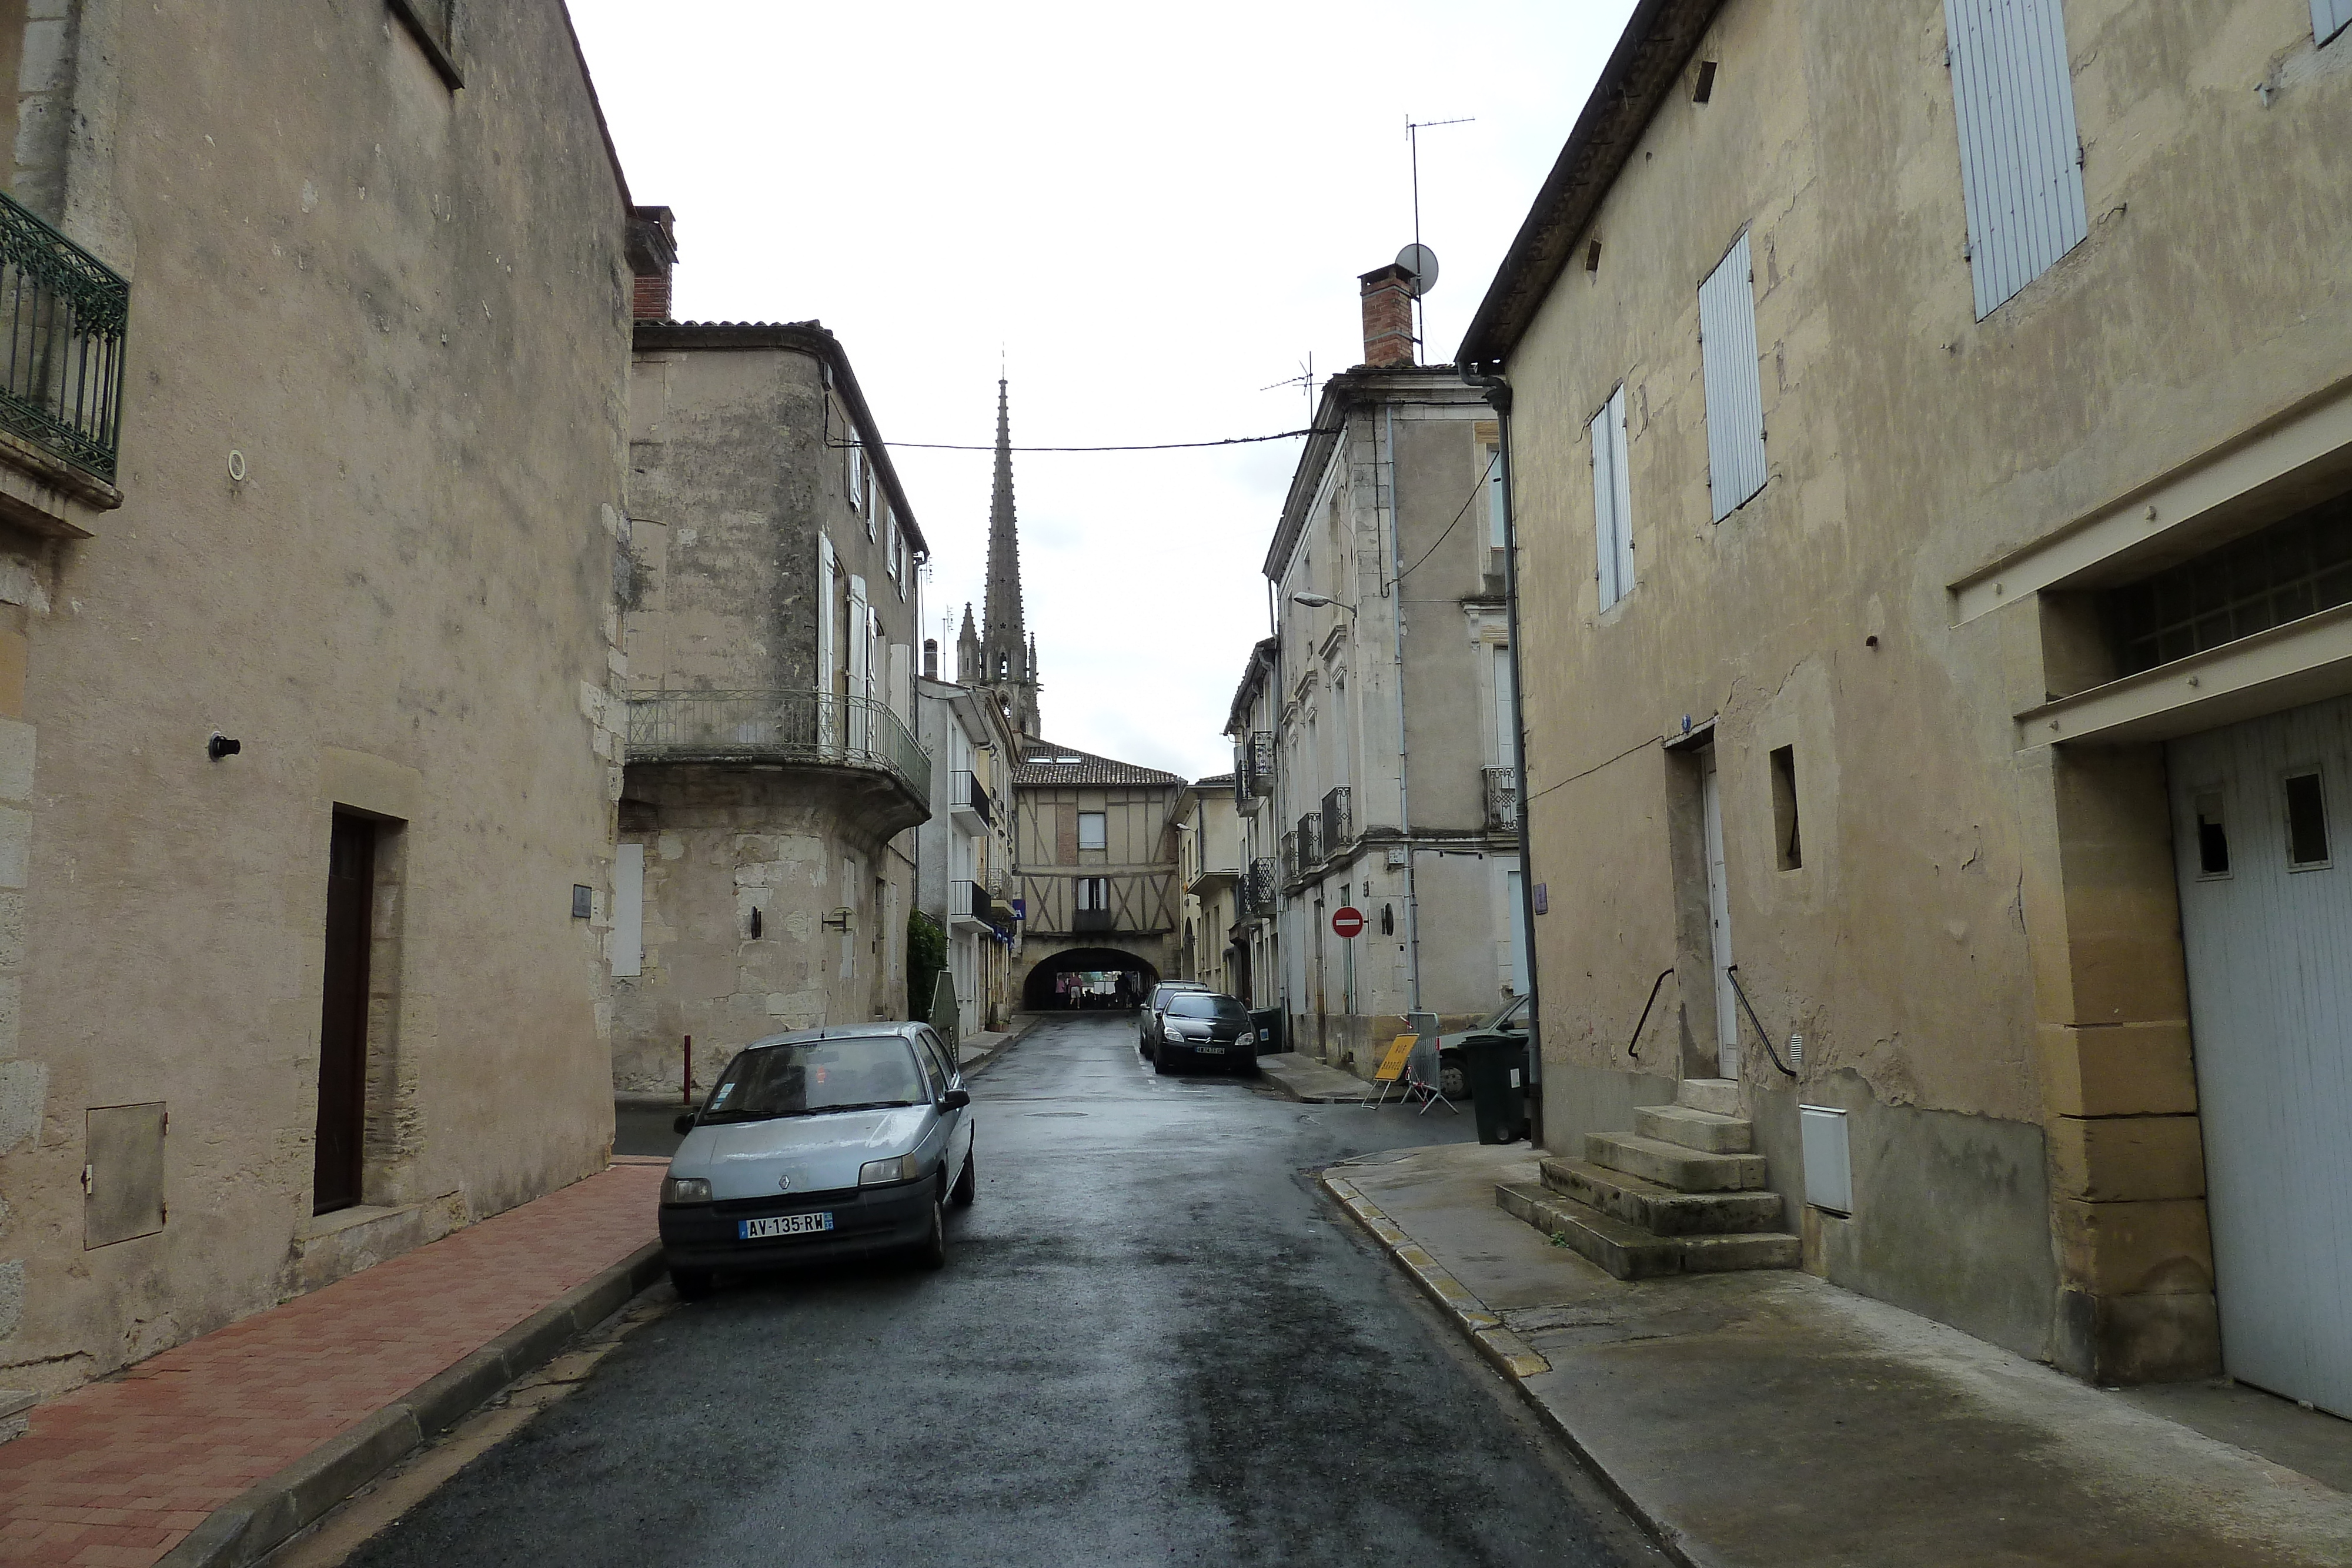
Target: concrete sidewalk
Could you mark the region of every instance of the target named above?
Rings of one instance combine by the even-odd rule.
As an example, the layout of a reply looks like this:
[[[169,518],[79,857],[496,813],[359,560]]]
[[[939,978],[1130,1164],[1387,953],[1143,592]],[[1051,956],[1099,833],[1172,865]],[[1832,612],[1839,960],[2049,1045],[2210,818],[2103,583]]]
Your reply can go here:
[[[1316,1104],[1364,1102],[1377,1092],[1374,1085],[1300,1052],[1280,1052],[1258,1057],[1259,1071],[1289,1099]],[[1398,1102],[1402,1091],[1391,1087],[1390,1103]]]
[[[1823,1564],[2130,1566],[2352,1565],[2352,1426],[2233,1385],[2118,1393],[2098,1390],[1942,1325],[1793,1271],[1706,1274],[1622,1282],[1494,1206],[1496,1183],[1538,1179],[1528,1147],[1453,1145],[1374,1155],[1328,1169],[1324,1182],[1678,1558],[1689,1564],[1820,1568]]]
[[[659,1276],[655,1204],[666,1160],[630,1161],[163,1353],[32,1410],[28,1434],[0,1447],[0,1563],[135,1568],[171,1555],[173,1563],[246,1563],[591,1326]]]
[[[1010,1021],[1010,1028],[1001,1031],[977,1031],[958,1042],[959,1068],[968,1073],[984,1068],[1017,1044],[1050,1015],[1043,1013],[1016,1013]]]

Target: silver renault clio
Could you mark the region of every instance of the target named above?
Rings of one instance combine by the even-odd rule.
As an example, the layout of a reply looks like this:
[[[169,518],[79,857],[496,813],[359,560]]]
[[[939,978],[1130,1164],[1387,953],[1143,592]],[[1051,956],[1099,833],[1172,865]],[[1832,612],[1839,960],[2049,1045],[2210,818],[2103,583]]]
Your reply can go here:
[[[945,1262],[944,1207],[971,1203],[976,1187],[971,1099],[951,1054],[928,1025],[916,1022],[884,1022],[782,1034],[753,1042],[733,1059],[698,1110],[677,1119],[684,1137],[662,1187],[659,1230],[669,1273],[681,1296],[707,1295],[720,1271],[748,1270],[867,1253],[904,1250],[933,1269]]]

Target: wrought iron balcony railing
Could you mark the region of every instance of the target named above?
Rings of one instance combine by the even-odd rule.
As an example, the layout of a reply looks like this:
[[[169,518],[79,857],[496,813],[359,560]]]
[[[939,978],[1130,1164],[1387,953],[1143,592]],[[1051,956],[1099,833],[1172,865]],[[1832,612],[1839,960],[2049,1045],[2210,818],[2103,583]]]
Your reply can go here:
[[[953,809],[969,811],[985,824],[993,824],[993,800],[985,786],[971,769],[954,770],[950,785],[950,804]]]
[[[128,282],[11,198],[0,193],[0,328],[5,328],[5,351],[0,351],[0,426],[52,455],[110,483],[116,476],[128,302]]]
[[[1321,808],[1321,837],[1319,846],[1325,855],[1334,854],[1352,838],[1351,789],[1342,786],[1327,790]]]
[[[1256,731],[1242,737],[1235,747],[1236,800],[1244,811],[1255,811],[1259,802],[1272,795],[1274,787],[1275,761],[1274,736],[1271,732]]]
[[[628,702],[628,749],[631,761],[784,762],[872,768],[891,774],[920,800],[929,801],[932,760],[900,717],[884,703],[866,698],[808,691],[668,692]]]
[[[1517,832],[1517,771],[1515,768],[1505,766],[1484,768],[1483,776],[1486,826],[1488,831]]]
[[[1107,909],[1080,909],[1073,912],[1073,933],[1106,933],[1116,929],[1113,913]]]
[[[950,882],[949,893],[950,919],[969,921],[1002,932],[1009,931],[1013,919],[1010,906],[993,896],[986,887],[971,881],[959,879]]]
[[[1242,900],[1244,912],[1253,915],[1267,915],[1275,913],[1278,895],[1278,866],[1274,857],[1258,857],[1252,862],[1243,883]]]

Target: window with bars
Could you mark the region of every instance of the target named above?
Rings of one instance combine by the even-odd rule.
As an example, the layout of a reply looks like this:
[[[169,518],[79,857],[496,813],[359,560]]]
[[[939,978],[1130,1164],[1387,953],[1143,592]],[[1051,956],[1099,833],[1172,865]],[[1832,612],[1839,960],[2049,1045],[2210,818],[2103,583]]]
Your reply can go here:
[[[2352,495],[2332,499],[2135,583],[2108,591],[2104,609],[2120,674],[2135,674],[2236,641],[2352,601]]]

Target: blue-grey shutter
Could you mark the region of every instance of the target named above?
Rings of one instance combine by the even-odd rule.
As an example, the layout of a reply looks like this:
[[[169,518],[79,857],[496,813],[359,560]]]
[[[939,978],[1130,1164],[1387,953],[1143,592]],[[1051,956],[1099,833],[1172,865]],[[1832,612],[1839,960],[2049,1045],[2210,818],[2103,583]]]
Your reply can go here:
[[[1977,319],[1982,319],[2053,265],[2087,235],[2087,220],[2061,0],[1946,0],[1948,44]]]
[[[1748,236],[1745,233],[1698,289],[1710,486],[1714,519],[1718,522],[1762,488],[1767,476],[1759,366]]]
[[[2311,0],[2315,44],[2324,45],[2352,22],[2352,0]]]

